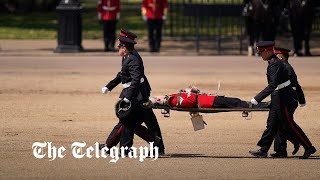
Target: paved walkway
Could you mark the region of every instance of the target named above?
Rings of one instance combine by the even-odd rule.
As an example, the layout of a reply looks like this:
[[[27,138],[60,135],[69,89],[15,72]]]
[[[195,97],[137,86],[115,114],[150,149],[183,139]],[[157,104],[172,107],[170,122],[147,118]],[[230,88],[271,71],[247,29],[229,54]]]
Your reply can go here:
[[[0,56],[69,56],[118,56],[117,52],[103,52],[103,44],[102,40],[83,40],[82,44],[84,48],[84,52],[78,53],[55,53],[54,51],[57,46],[57,40],[0,40]],[[140,54],[146,56],[166,56],[187,55],[191,56],[204,55],[219,55],[218,48],[217,41],[200,41],[200,51],[196,52],[196,45],[194,41],[188,41],[174,40],[164,39],[162,43],[161,53],[148,53],[148,43],[146,39],[140,39],[136,47]],[[222,41],[222,50],[219,54],[228,55],[240,55],[240,45],[237,39],[226,39]],[[320,54],[320,37],[315,36],[311,38],[310,46],[311,44],[311,54],[319,56]],[[276,42],[277,45],[283,47],[292,48],[292,39],[283,37],[284,38],[279,38]],[[243,47],[242,55],[246,55],[246,46]]]
[[[104,52],[103,49],[104,45],[102,40],[83,40],[82,44],[84,51],[80,53],[55,53],[54,51],[57,46],[57,40],[0,40],[0,56],[57,56],[61,55],[66,56],[112,56],[118,56],[117,52]],[[148,44],[146,40],[140,40],[136,46],[136,49],[143,55],[181,55],[185,54],[192,55],[198,55],[198,54],[193,47],[194,42],[191,41],[186,43],[181,43],[181,45],[179,41],[164,41],[163,46],[160,53],[148,53],[147,43]]]

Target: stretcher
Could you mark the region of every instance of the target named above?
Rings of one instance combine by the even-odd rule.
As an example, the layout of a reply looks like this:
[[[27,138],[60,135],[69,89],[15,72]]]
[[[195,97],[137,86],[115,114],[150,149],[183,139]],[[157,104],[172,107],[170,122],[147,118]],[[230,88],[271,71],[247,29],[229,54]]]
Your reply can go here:
[[[267,108],[185,108],[173,107],[167,106],[153,105],[152,108],[155,109],[161,109],[161,113],[165,116],[163,117],[170,117],[170,111],[181,111],[195,113],[212,113],[231,112],[242,112],[242,116],[246,118],[250,116],[248,115],[252,112],[257,111],[268,111],[271,109]]]
[[[159,102],[163,104],[156,103],[152,103],[150,100],[151,103],[147,105],[149,108],[156,109],[160,109],[162,114],[166,117],[170,117],[170,111],[174,111],[189,112],[193,126],[195,131],[199,130],[204,129],[204,125],[207,125],[205,121],[203,120],[203,116],[199,114],[202,113],[211,113],[232,112],[242,112],[242,118],[243,116],[246,120],[250,120],[252,117],[252,112],[257,111],[263,112],[264,111],[268,111],[271,109],[267,106],[262,108],[252,107],[253,105],[248,103],[249,107],[250,108],[226,108],[218,107],[220,108],[215,107],[209,108],[201,108],[200,103],[198,97],[199,94],[201,94],[199,89],[195,87],[189,87],[189,91],[188,92],[186,88],[185,91],[181,91],[177,94],[177,98],[179,101],[177,100],[177,106],[169,106],[168,104],[161,102]],[[179,94],[183,92],[194,93],[196,94],[195,102],[196,100],[197,107],[187,108],[182,108],[180,102],[181,94]],[[202,93],[203,94],[218,96],[219,96],[220,88],[220,81],[218,81],[218,87],[216,93],[212,94]],[[192,88],[195,91],[197,92],[192,92]],[[188,94],[187,98],[190,95]]]
[[[250,112],[257,111],[268,111],[271,109],[267,108],[188,108],[172,107],[168,106],[152,105],[151,107],[154,109],[161,109],[161,113],[166,117],[170,117],[170,111],[176,111],[189,112],[191,116],[191,119],[194,130],[195,131],[201,130],[205,128],[204,125],[208,125],[207,124],[203,119],[202,115],[199,114],[202,113],[212,113],[231,112],[242,112],[242,118],[243,116],[246,120],[250,120],[252,117],[252,113]]]
[[[251,118],[248,118],[250,113],[254,111],[268,111],[271,109],[267,108],[201,108],[197,98],[196,99],[198,106],[197,108],[189,108],[173,107],[166,105],[160,105],[156,103],[151,105],[152,108],[155,109],[161,109],[161,113],[165,116],[163,117],[170,117],[170,110],[177,111],[181,111],[190,112],[190,114],[209,113],[231,112],[242,112],[242,117],[246,117],[244,118],[249,119]],[[220,81],[218,81],[218,87],[216,93],[213,94],[217,96],[218,96],[220,91]]]

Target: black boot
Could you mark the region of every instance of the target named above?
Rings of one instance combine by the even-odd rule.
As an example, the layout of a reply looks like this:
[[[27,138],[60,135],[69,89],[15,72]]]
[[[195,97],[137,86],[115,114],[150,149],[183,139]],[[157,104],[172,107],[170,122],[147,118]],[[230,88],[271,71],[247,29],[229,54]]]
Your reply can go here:
[[[249,151],[249,153],[256,157],[262,158],[266,158],[267,156],[267,152],[261,149],[254,151]]]
[[[311,51],[306,51],[304,55],[307,56],[311,56],[313,55],[309,52]]]
[[[295,144],[294,147],[294,151],[293,149],[292,155],[294,155],[299,151],[300,145],[301,144]]]
[[[296,57],[298,57],[302,56],[302,53],[299,51],[295,51],[293,55]]]
[[[283,158],[287,157],[287,152],[274,152],[276,153],[271,153],[270,155],[275,158]]]
[[[316,152],[316,148],[313,146],[309,147],[311,148],[306,149],[303,155],[304,156],[302,156],[298,159],[308,159],[310,156],[311,155],[315,153]]]

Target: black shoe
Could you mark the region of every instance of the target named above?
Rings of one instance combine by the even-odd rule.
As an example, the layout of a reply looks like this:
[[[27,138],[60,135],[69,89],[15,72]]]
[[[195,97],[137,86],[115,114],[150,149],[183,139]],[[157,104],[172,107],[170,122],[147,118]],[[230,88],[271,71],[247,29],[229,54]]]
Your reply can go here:
[[[310,156],[311,155],[315,153],[316,152],[316,148],[313,146],[309,148],[310,149],[305,150],[304,154],[302,154],[304,155],[299,158],[300,159],[308,159]]]
[[[297,57],[303,56],[302,55],[302,53],[298,52],[294,52],[294,56]]]
[[[113,52],[117,52],[118,50],[112,47],[108,49],[110,50],[108,51]]]
[[[295,144],[294,147],[294,151],[293,149],[292,155],[294,155],[299,151],[300,145],[301,144]]]
[[[157,146],[159,148],[158,152],[159,156],[164,155],[165,155],[165,150],[162,140],[159,136],[155,136],[154,146]]]
[[[274,152],[276,153],[271,153],[270,155],[275,158],[283,158],[287,157],[287,152]]]
[[[158,152],[158,157],[161,157],[166,156],[164,149],[159,149]],[[149,151],[148,157],[151,157],[151,151]],[[155,151],[153,151],[153,156],[155,156]]]
[[[311,51],[306,51],[304,55],[307,56],[311,56],[313,55],[309,52]]]
[[[156,50],[152,48],[148,50],[150,51],[148,52],[156,52]]]
[[[159,149],[158,153],[159,155],[160,156],[166,155],[165,154],[165,150],[163,149]]]
[[[263,151],[260,149],[259,150],[253,151],[249,151],[249,153],[256,157],[262,158],[266,158],[267,156],[267,152]]]

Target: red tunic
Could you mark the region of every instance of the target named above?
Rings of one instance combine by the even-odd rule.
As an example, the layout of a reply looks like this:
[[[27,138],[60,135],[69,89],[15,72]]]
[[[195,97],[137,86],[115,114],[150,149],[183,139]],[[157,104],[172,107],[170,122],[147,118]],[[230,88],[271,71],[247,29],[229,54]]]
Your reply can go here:
[[[192,93],[188,96],[188,93],[184,92],[181,92],[180,95],[180,107],[183,108],[197,108],[198,106],[196,100],[196,94]],[[198,96],[198,100],[201,108],[212,108],[213,106],[214,100],[216,96],[212,95],[199,94]],[[169,99],[168,101],[168,105],[172,107],[177,107],[177,102],[178,94],[172,94]]]
[[[143,0],[142,5],[142,7],[146,9],[146,15],[148,19],[162,19],[162,17],[164,14],[164,9],[167,9],[168,7],[168,1],[166,0]]]
[[[98,3],[97,9],[98,17],[99,20],[106,20],[104,21],[111,20],[117,20],[117,13],[120,13],[120,0],[99,0]]]

